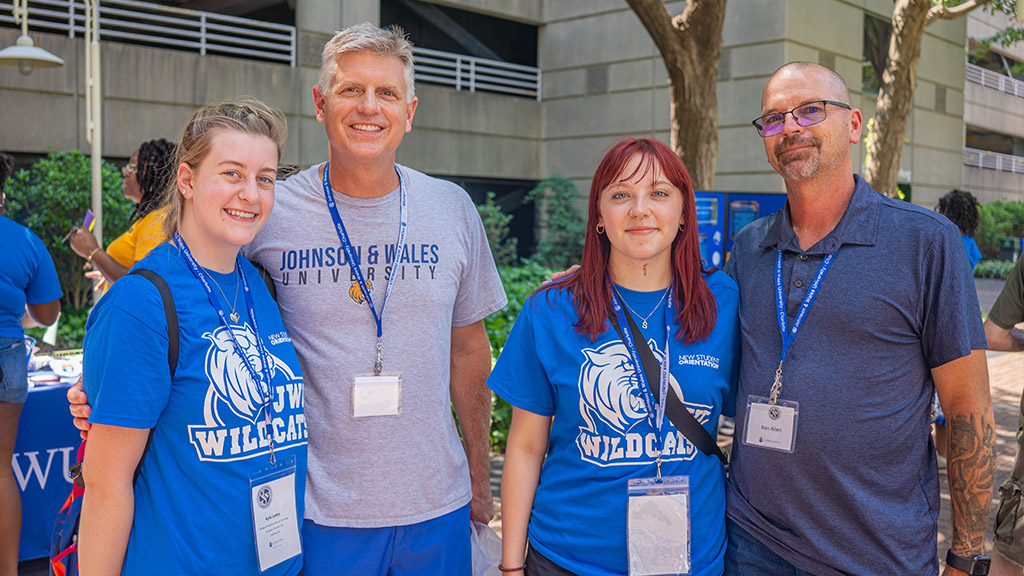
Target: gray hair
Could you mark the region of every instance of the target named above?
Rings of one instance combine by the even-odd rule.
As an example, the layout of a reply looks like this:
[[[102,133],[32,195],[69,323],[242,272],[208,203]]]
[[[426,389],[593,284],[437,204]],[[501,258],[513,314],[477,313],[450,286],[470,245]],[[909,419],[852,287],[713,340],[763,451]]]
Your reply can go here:
[[[402,61],[407,92],[407,101],[411,102],[415,95],[412,45],[403,29],[398,26],[383,28],[364,22],[340,31],[324,46],[318,84],[322,92],[327,92],[330,88],[331,82],[337,70],[337,58],[340,54],[359,52],[371,52],[381,56],[396,57]]]

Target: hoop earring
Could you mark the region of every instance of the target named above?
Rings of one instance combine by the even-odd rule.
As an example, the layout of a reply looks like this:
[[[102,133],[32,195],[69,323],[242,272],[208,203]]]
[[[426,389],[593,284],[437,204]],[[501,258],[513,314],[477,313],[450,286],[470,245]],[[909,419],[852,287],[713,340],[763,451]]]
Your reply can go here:
[[[679,231],[682,232],[685,230],[685,225],[682,223],[680,223],[679,227]]]
[[[605,226],[602,224],[598,224],[595,227],[596,232],[600,235],[605,233]]]

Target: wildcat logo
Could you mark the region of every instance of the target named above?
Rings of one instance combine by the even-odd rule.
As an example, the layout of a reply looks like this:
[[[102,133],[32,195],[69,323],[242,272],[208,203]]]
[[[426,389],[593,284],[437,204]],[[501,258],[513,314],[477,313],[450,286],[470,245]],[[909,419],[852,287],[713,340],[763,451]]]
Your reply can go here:
[[[581,367],[578,384],[580,393],[580,413],[586,425],[581,426],[576,442],[583,460],[601,466],[643,464],[653,462],[658,455],[657,438],[648,421],[648,410],[643,398],[639,379],[632,365],[629,353],[622,341],[615,340],[594,349],[583,349],[585,359]],[[696,448],[665,419],[663,427],[664,442],[662,461],[691,460],[696,454]],[[712,412],[710,406],[690,404],[683,402],[702,425],[708,421]],[[676,379],[670,375],[669,380],[670,389],[682,401],[683,395]],[[664,356],[652,339],[649,344],[656,358],[661,361]]]
[[[350,297],[356,304],[360,305],[367,301],[358,282],[352,282],[348,293]],[[365,283],[371,295],[374,289],[371,280],[365,280]]]
[[[203,405],[204,425],[189,425],[189,436],[201,460],[227,461],[244,459],[268,452],[271,434],[276,448],[306,444],[307,435],[302,407],[302,377],[294,374],[285,362],[272,354],[268,354],[270,372],[274,385],[269,389],[272,419],[269,426],[263,413],[264,407],[259,388],[235,347],[231,337],[233,333],[243,354],[257,372],[263,373],[263,364],[257,348],[256,335],[247,323],[243,326],[232,326],[231,334],[224,326],[202,336],[210,343],[205,359],[205,371],[210,384]]]

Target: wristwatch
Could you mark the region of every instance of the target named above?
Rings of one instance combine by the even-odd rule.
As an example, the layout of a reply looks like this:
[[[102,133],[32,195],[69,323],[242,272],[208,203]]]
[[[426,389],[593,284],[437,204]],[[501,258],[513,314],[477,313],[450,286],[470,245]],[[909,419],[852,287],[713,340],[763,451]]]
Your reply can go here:
[[[956,554],[951,549],[947,552],[946,559],[946,564],[971,576],[988,576],[990,568],[990,557],[985,555],[976,555],[970,558],[962,557]]]

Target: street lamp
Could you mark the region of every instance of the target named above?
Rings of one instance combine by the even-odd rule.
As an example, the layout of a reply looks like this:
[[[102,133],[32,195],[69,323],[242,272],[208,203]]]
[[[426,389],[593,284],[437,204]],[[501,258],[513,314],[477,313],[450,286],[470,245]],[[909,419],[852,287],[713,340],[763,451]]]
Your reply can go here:
[[[99,0],[85,0],[85,42],[86,46],[85,57],[86,80],[87,140],[91,145],[91,207],[95,220],[93,231],[99,246],[103,246],[102,180],[101,176],[102,158],[102,105],[103,101],[100,69],[99,16]]]
[[[0,65],[17,66],[22,75],[29,75],[35,67],[55,67],[64,65],[64,61],[55,55],[35,45],[28,32],[27,0],[14,0],[13,12],[15,23],[20,21],[22,28],[22,33],[14,45],[0,50]]]

